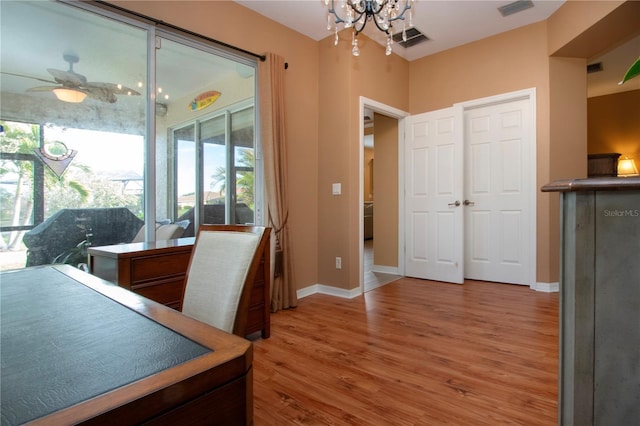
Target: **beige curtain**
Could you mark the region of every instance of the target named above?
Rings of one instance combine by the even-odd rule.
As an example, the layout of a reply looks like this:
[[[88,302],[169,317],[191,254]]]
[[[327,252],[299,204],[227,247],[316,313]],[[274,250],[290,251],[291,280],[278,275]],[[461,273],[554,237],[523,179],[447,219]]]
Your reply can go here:
[[[259,78],[259,91],[261,126],[261,138],[264,162],[265,192],[266,209],[269,226],[273,227],[272,238],[272,260],[271,311],[275,312],[281,309],[293,308],[297,305],[296,289],[292,278],[291,255],[291,246],[287,224],[288,214],[288,196],[287,157],[285,131],[284,84],[285,63],[283,58],[271,53],[267,53],[265,61],[259,62],[258,74]]]

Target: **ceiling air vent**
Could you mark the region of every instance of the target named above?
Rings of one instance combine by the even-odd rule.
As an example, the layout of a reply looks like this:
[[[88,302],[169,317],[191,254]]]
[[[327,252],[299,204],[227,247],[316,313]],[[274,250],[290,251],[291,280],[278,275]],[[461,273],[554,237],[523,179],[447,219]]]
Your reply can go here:
[[[587,74],[603,71],[602,62],[597,62],[599,63],[588,64],[587,67]]]
[[[502,15],[504,17],[512,15],[533,7],[533,2],[530,0],[519,0],[500,7],[498,7],[498,10]]]
[[[392,36],[394,42],[400,45],[405,48],[408,48],[423,42],[430,40],[427,36],[414,27],[413,27],[406,30],[407,40],[406,42],[402,40],[402,31],[397,33]]]

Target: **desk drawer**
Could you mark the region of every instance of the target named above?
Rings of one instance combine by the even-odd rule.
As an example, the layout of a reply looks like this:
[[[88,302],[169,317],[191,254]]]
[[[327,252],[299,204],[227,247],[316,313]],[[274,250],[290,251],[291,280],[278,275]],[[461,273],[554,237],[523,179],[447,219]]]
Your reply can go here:
[[[159,303],[164,304],[176,309],[180,306],[182,297],[184,281],[184,276],[182,276],[160,282],[156,280],[152,283],[132,286],[132,291],[147,298],[155,301]]]
[[[190,251],[187,252],[150,256],[146,256],[132,259],[131,264],[131,278],[132,288],[137,283],[153,279],[158,279],[178,274],[185,274],[187,269],[191,253]]]

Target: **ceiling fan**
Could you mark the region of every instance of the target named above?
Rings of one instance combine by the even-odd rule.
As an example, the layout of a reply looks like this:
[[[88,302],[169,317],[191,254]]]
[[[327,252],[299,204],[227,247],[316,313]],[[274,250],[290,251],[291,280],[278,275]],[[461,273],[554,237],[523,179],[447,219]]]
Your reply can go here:
[[[77,73],[73,70],[73,65],[79,62],[79,56],[73,53],[65,53],[62,58],[69,63],[69,69],[66,71],[50,68],[47,69],[55,81],[29,76],[10,73],[4,73],[29,78],[57,85],[53,86],[38,86],[27,89],[28,92],[41,92],[52,91],[58,99],[68,102],[81,102],[87,97],[106,103],[115,103],[117,99],[116,95],[121,95],[138,96],[140,93],[130,88],[115,83],[95,82],[88,82],[84,75]]]

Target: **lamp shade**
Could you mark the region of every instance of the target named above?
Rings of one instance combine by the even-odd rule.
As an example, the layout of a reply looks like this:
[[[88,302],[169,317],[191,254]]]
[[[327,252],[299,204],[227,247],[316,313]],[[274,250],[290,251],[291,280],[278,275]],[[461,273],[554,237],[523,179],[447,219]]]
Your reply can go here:
[[[624,159],[619,160],[618,165],[618,176],[636,176],[639,174],[635,163],[632,158],[625,157]]]
[[[52,90],[56,97],[60,100],[65,102],[76,103],[80,103],[86,98],[87,94],[79,90],[66,88],[57,88]]]

